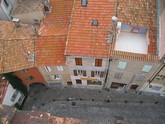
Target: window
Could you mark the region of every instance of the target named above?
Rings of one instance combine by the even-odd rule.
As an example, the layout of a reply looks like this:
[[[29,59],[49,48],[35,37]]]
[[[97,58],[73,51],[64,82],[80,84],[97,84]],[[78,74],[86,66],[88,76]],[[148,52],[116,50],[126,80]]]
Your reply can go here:
[[[86,7],[88,2],[87,0],[81,0],[81,5],[82,7]]]
[[[3,3],[6,9],[10,6],[9,5],[7,1],[5,0],[3,2]]]
[[[91,71],[91,77],[103,77],[104,76],[104,72],[102,71]]]
[[[119,62],[118,64],[118,68],[121,69],[125,69],[127,64],[127,62]]]
[[[37,19],[33,19],[34,24],[40,24],[40,21]]]
[[[138,88],[138,85],[133,85],[129,88],[135,90]]]
[[[118,72],[120,73],[115,73],[115,74],[114,78],[117,79],[121,79],[123,75],[123,73]]]
[[[82,84],[82,81],[78,79],[76,79],[76,84]]]
[[[26,81],[30,81],[34,79],[34,77],[32,76],[30,76],[26,78]]]
[[[102,59],[95,59],[95,66],[97,67],[101,67],[102,65]]]
[[[115,82],[112,82],[111,87],[112,88],[118,89],[122,89],[127,85],[125,84]]]
[[[149,72],[152,68],[152,66],[150,65],[145,65],[142,70],[142,72]]]
[[[57,75],[50,75],[50,78],[53,80],[60,80],[62,77],[63,76]]]
[[[82,66],[82,58],[75,58],[75,61],[76,65]]]
[[[73,84],[71,83],[73,82],[69,81],[68,80],[67,85],[71,86]]]
[[[45,66],[45,70],[48,72],[51,72],[52,71],[50,66]]]
[[[61,66],[57,66],[57,70],[59,71],[63,71],[63,67]]]
[[[77,75],[82,76],[86,76],[86,71],[84,70],[73,70],[74,76],[79,76]]]
[[[19,98],[17,103],[20,105],[21,105],[25,97],[24,95],[20,95],[22,96]]]
[[[87,80],[87,85],[101,85],[101,81],[99,81]]]
[[[144,80],[145,76],[141,74],[136,74],[134,78],[136,82],[137,81],[142,82]]]
[[[92,20],[92,26],[98,26],[99,25],[98,20]]]
[[[22,74],[28,71],[28,69],[25,69],[17,71],[21,74]]]
[[[157,91],[159,91],[161,88],[162,87],[156,86],[152,86],[151,89]]]
[[[10,101],[14,102],[19,93],[18,89],[17,91],[16,89],[12,96],[10,100]]]

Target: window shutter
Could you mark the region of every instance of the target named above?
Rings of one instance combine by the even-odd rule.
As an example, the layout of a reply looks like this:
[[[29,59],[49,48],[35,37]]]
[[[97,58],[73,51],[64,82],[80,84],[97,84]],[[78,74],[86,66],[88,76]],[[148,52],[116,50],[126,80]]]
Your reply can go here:
[[[86,72],[87,71],[83,70],[83,76],[86,76]]]
[[[75,58],[75,61],[76,65],[80,65],[81,67],[82,63],[82,58]]]
[[[95,66],[97,67],[101,67],[102,65],[102,59],[95,59]]]
[[[74,74],[74,76],[75,76],[79,75],[77,74],[77,70],[73,70]]]
[[[91,77],[94,77],[94,71],[91,71]]]
[[[104,76],[104,72],[103,71],[100,73],[100,77],[103,77]]]

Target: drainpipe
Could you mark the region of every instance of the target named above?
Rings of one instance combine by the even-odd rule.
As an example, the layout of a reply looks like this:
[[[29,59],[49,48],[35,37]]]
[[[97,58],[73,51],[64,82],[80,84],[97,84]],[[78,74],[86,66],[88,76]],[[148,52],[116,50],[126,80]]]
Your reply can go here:
[[[105,89],[105,85],[106,85],[109,73],[110,63],[112,61],[109,57],[108,62],[108,68],[107,69],[105,78],[104,83],[102,88]]]
[[[1,6],[1,2],[0,5],[0,7],[7,18],[9,22],[10,20],[5,12]]]
[[[115,0],[114,4],[115,2],[114,7],[115,5],[114,9],[115,7],[114,11],[114,15],[116,15],[112,17],[112,29],[110,31],[112,34],[112,42],[115,42],[116,36],[116,32],[114,31],[116,31],[115,27],[117,19],[117,8],[118,0]],[[110,69],[109,71],[110,67],[111,61],[116,60],[112,58],[109,58],[111,54],[112,48],[113,47],[109,47],[108,60],[108,68],[107,69],[105,78],[104,83],[102,89],[103,89],[107,88],[105,87],[106,85],[109,73]]]

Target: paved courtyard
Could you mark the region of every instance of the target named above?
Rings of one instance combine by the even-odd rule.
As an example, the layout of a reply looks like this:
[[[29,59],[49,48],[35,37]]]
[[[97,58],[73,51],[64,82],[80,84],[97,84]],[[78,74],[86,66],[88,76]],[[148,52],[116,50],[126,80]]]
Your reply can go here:
[[[30,110],[45,111],[50,113],[53,115],[61,117],[67,117],[81,119],[86,120],[92,123],[97,124],[113,124],[117,123],[128,124],[165,124],[165,98],[157,95],[153,95],[141,94],[141,95],[133,93],[124,93],[121,91],[109,90],[111,91],[100,90],[80,89],[76,89],[69,87],[63,87],[47,88],[41,85],[33,85],[30,91],[29,96],[26,100],[24,110]]]

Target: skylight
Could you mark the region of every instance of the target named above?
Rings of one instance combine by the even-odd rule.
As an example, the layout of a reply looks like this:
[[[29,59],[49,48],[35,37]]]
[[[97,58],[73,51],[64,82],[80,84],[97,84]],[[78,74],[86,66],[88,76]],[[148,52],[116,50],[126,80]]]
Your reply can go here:
[[[92,23],[93,26],[98,26],[98,20],[93,20]]]
[[[88,0],[81,0],[81,6],[86,7],[88,2],[86,1]]]

